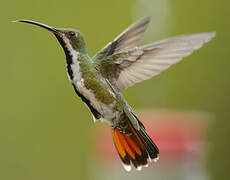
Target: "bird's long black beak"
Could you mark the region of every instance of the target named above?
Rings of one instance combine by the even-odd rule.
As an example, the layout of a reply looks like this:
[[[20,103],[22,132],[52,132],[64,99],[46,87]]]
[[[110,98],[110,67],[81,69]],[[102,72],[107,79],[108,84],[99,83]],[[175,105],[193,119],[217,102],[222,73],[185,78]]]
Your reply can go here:
[[[48,30],[54,33],[60,32],[59,31],[59,30],[53,27],[51,27],[42,23],[37,22],[29,20],[21,19],[22,20],[13,21],[16,22],[21,22],[35,25],[39,26]]]

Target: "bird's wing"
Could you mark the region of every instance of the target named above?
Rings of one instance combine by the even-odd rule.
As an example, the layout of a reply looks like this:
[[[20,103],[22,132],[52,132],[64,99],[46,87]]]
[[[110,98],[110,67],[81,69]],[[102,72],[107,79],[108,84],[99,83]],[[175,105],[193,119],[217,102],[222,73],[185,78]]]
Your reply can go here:
[[[100,60],[108,56],[110,56],[113,54],[118,53],[125,50],[130,49],[137,46],[140,42],[143,36],[144,32],[145,32],[150,21],[150,17],[146,17],[144,18],[143,18],[138,21],[130,26],[119,35],[111,42],[110,42],[93,57],[93,60],[96,61],[100,62]]]
[[[184,57],[189,55],[195,50],[201,48],[203,44],[211,40],[215,36],[215,32],[211,32],[207,33],[202,33],[198,34],[184,35],[160,41],[154,43],[139,47],[137,47],[127,51],[112,55],[105,60],[108,62],[100,64],[99,69],[102,75],[109,80],[118,91],[121,92],[134,84],[150,78],[158,74],[164,70],[168,68],[179,61]]]

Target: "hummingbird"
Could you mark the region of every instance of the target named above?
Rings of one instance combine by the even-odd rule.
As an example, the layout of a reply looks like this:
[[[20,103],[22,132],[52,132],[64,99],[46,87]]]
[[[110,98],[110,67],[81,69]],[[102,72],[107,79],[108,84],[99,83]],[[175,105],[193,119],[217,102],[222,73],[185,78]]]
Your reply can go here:
[[[137,116],[124,98],[121,93],[129,87],[137,83],[151,78],[157,75],[179,61],[184,57],[189,55],[194,51],[200,48],[205,43],[209,41],[215,36],[215,32],[199,33],[195,34],[183,35],[140,46],[139,45],[150,21],[150,17],[146,17],[137,21],[126,29],[97,53],[94,57],[89,56],[85,39],[83,35],[80,31],[73,29],[66,29],[56,28],[34,21],[22,19],[16,22],[27,23],[39,26],[53,33],[62,47],[66,57],[66,64],[67,74],[73,88],[76,93],[89,109],[92,114],[94,121],[99,120],[103,122],[108,122],[111,128],[114,144],[117,151],[124,166],[125,170],[129,171],[134,167],[138,170],[148,166],[150,162],[159,160],[159,149],[147,133],[144,125]]]

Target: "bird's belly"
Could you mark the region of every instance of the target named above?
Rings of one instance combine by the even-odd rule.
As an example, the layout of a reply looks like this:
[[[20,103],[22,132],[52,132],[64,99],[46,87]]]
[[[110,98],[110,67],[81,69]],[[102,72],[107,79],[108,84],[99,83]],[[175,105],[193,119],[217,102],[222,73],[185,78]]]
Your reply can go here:
[[[84,84],[84,80],[82,79],[79,81],[78,81],[75,83],[78,91],[89,101],[93,108],[97,110],[100,114],[101,115],[100,120],[105,121],[109,121],[109,122],[113,120],[114,119],[116,119],[119,114],[119,112],[115,109],[116,105],[117,101],[116,103],[115,95],[111,92],[111,97],[114,99],[110,102],[112,103],[105,103],[101,101],[97,98],[95,94],[91,89],[87,89]],[[96,120],[95,118],[94,116],[94,120]]]

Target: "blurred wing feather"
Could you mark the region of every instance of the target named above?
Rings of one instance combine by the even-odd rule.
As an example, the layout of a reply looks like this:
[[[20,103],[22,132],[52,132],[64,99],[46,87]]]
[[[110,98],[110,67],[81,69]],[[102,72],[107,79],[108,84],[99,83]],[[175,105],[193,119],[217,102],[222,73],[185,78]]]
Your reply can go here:
[[[116,38],[115,37],[114,42],[118,42],[116,47],[114,51],[114,54],[125,50],[130,49],[137,46],[141,41],[144,34],[150,21],[150,17],[146,17],[142,19],[133,24],[124,31]]]
[[[111,42],[110,42],[92,58],[96,61],[99,60],[100,62],[101,57],[109,56],[113,54],[118,53],[125,50],[130,49],[137,46],[140,43],[144,33],[145,32],[150,21],[150,17],[147,17],[143,18],[138,21],[130,26],[119,35]]]
[[[214,31],[209,33],[204,33],[188,35],[184,35],[160,41],[140,47],[132,49],[128,51],[129,56],[122,61],[117,63],[119,71],[120,72],[116,82],[116,85],[120,92],[133,85],[134,84],[150,78],[158,74],[164,70],[168,68],[173,64],[177,63],[179,61],[184,57],[190,55],[193,51],[198,49],[205,43],[211,40],[215,35]]]

